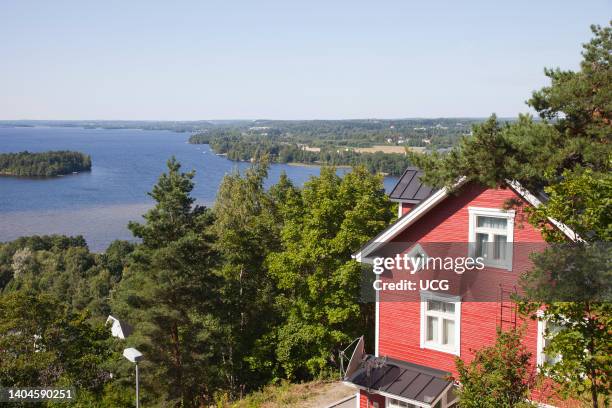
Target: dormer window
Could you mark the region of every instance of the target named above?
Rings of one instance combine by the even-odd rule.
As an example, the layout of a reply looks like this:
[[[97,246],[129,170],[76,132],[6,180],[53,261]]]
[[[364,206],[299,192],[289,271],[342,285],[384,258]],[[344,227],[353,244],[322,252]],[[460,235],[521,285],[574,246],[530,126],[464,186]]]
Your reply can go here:
[[[515,212],[511,210],[509,211],[473,207],[469,207],[469,230],[470,256],[474,258],[481,257],[484,261],[484,265],[512,270],[513,234],[513,229]]]

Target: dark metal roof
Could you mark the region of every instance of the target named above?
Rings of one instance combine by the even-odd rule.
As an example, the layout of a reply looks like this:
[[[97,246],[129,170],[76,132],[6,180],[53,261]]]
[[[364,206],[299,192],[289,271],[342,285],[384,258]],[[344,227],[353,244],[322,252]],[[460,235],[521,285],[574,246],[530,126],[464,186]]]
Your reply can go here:
[[[361,368],[345,380],[358,386],[368,389],[372,392],[380,391],[410,400],[428,404],[433,403],[447,388],[453,382],[449,379],[450,373],[432,368],[392,359],[382,359],[383,364],[373,364],[375,357],[367,356],[362,364]]]
[[[130,336],[133,332],[134,331],[133,327],[124,321],[120,320],[118,320],[124,337],[126,337]]]
[[[393,200],[397,200],[414,204],[417,204],[424,200],[434,193],[437,189],[426,185],[421,182],[420,179],[423,173],[418,167],[409,167],[404,172],[390,194],[390,198]]]

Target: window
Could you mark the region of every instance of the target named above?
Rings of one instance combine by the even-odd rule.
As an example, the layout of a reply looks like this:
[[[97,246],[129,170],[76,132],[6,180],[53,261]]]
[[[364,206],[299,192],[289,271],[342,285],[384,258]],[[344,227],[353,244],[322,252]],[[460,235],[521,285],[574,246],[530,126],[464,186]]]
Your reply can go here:
[[[419,408],[418,406],[410,403],[398,400],[391,398],[386,398],[387,402],[386,408]],[[440,408],[442,405],[440,401],[432,408]]]
[[[558,325],[540,318],[538,322],[537,356],[537,362],[538,366],[542,366],[546,364],[551,365],[555,364],[561,360],[561,355],[546,353],[546,349],[554,335],[561,330],[561,326]]]
[[[460,298],[435,294],[428,292],[421,292],[421,348],[427,348],[459,355],[460,351]]]
[[[514,211],[506,211],[494,209],[489,209],[469,207],[469,230],[470,256],[475,258],[480,257],[484,258],[484,265],[503,268],[510,270],[512,269],[512,263]]]
[[[414,405],[406,402],[391,398],[387,398],[387,408],[418,408]]]

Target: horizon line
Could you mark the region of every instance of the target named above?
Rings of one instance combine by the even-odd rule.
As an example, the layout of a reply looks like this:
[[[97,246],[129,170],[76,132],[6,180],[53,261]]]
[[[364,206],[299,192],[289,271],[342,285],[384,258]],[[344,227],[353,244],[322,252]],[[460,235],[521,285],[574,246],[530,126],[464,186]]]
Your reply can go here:
[[[5,122],[181,122],[185,123],[210,122],[248,122],[269,121],[273,122],[292,121],[379,121],[424,120],[447,119],[462,119],[475,120],[488,119],[491,115],[486,116],[433,116],[395,117],[388,118],[380,117],[342,118],[328,119],[319,118],[301,119],[282,119],[260,118],[255,119],[247,118],[217,119],[188,119],[184,120],[180,119],[0,119],[0,123]],[[498,119],[516,119],[521,114],[513,116],[497,116]],[[540,116],[528,114],[536,119]]]

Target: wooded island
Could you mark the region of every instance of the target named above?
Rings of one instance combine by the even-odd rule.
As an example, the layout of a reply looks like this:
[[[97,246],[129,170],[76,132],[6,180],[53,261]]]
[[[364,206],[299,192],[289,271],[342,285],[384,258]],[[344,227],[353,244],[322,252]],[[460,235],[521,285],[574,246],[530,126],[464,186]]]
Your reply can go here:
[[[0,154],[0,175],[31,177],[48,177],[69,174],[76,172],[91,170],[91,157],[83,153],[72,151],[50,151],[37,153],[25,151],[16,153],[6,153]]]

